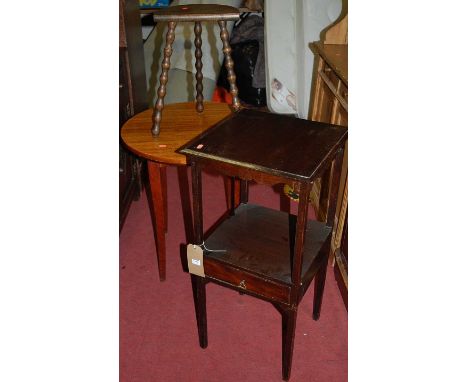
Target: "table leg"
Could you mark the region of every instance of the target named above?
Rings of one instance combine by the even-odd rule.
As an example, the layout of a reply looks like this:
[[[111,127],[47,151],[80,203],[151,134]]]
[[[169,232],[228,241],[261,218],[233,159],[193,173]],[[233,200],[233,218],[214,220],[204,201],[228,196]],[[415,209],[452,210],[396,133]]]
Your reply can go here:
[[[168,231],[168,212],[167,183],[167,174],[166,167],[165,165],[161,165],[160,169],[161,177],[161,185],[163,202],[163,206],[162,210],[164,211],[164,217],[163,221],[164,227],[164,232],[167,233]]]
[[[330,183],[331,169],[326,171],[321,178],[320,185],[320,191],[318,211],[317,215],[317,219],[322,222],[326,221],[328,206],[329,193]]]
[[[158,97],[154,107],[152,132],[153,136],[158,136],[162,117],[162,113],[164,105],[164,98],[166,94],[166,86],[168,79],[168,74],[170,67],[170,58],[172,54],[172,46],[175,36],[175,28],[177,23],[173,21],[168,21],[168,31],[166,35],[166,44],[164,50],[164,57],[161,64],[161,68],[160,83],[157,93]]]
[[[191,277],[194,301],[196,313],[200,347],[206,348],[208,344],[207,339],[206,299],[206,292],[205,283],[201,277],[192,274]],[[202,194],[201,169],[195,162],[192,166],[192,182],[194,225],[194,243],[200,245],[203,241],[203,217]]]
[[[218,23],[220,27],[220,36],[223,43],[223,51],[225,58],[225,66],[227,70],[227,77],[230,87],[230,91],[232,98],[232,103],[233,107],[236,111],[240,109],[240,101],[238,97],[238,90],[236,84],[236,78],[234,70],[234,62],[231,56],[232,50],[229,43],[229,33],[228,33],[225,20],[219,20]]]
[[[190,189],[187,171],[187,166],[178,166],[177,168],[180,194],[181,198],[184,225],[187,243],[194,243],[194,237],[193,220],[191,203],[190,198]]]
[[[282,189],[280,191],[280,211],[286,212],[286,213],[290,214],[291,210],[291,199],[287,196],[284,193]]]
[[[318,272],[315,277],[314,295],[313,306],[313,319],[317,321],[320,317],[324,289],[326,278],[328,261],[324,261]]]
[[[203,65],[202,60],[202,51],[201,47],[202,45],[202,41],[201,37],[202,29],[201,22],[195,22],[194,32],[195,34],[195,38],[194,43],[196,48],[195,50],[196,64],[195,62],[196,72],[196,93],[197,91],[196,98],[196,108],[197,112],[201,113],[204,109],[203,102],[203,76],[202,69]]]
[[[235,210],[239,206],[241,199],[241,183],[240,179],[225,176],[224,180],[225,190],[227,206],[233,215]]]
[[[201,277],[195,275],[191,275],[192,287],[196,316],[199,339],[199,343],[201,348],[205,348],[208,346],[207,331],[206,299],[206,287]]]
[[[240,191],[239,189],[240,197],[240,202],[243,203],[248,203],[249,193],[249,185],[247,180],[241,180],[240,183]]]
[[[282,312],[282,374],[283,380],[288,380],[290,376],[291,370],[294,343],[295,331],[297,315],[297,310],[287,309]]]
[[[150,188],[151,214],[152,218],[154,235],[156,244],[158,264],[160,281],[164,281],[166,277],[166,260],[165,237],[165,233],[167,229],[166,212],[164,197],[165,193],[164,187],[167,187],[163,180],[166,176],[166,170],[165,166],[159,163],[148,160],[148,175]]]

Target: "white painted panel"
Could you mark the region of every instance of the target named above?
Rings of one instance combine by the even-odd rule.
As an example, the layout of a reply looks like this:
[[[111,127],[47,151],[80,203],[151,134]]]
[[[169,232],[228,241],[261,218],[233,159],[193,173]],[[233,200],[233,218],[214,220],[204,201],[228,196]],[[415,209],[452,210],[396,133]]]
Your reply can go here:
[[[267,101],[268,108],[274,112],[285,114],[296,114],[295,99],[297,85],[296,84],[296,62],[295,25],[296,13],[295,0],[267,0],[265,4],[265,62]]]
[[[312,73],[314,57],[309,47],[309,43],[320,39],[320,32],[335,21],[341,12],[342,0],[267,0],[265,6],[265,40],[267,84],[267,101],[269,110],[280,113],[295,114],[301,118],[307,118],[310,100]],[[275,78],[282,83],[281,94],[277,96],[278,90],[278,83],[274,82]],[[293,101],[295,97],[295,108]]]

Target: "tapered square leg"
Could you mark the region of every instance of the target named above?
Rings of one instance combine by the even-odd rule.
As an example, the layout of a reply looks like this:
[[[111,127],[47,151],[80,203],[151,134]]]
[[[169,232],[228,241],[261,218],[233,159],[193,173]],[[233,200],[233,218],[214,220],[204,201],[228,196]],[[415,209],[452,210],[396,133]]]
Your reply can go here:
[[[297,316],[297,311],[293,310],[286,310],[282,312],[282,376],[283,380],[288,380],[290,377],[292,363],[293,349],[294,345],[295,331]]]
[[[240,180],[240,197],[240,203],[248,203],[249,193],[249,184],[247,180]]]
[[[207,328],[206,305],[206,288],[204,283],[201,277],[195,275],[191,275],[192,286],[196,315],[200,347],[206,348],[208,344],[207,337]]]
[[[148,173],[150,189],[151,215],[152,215],[153,229],[156,245],[160,281],[164,281],[166,277],[166,261],[165,234],[167,225],[166,218],[166,204],[164,200],[165,190],[166,185],[164,180],[165,178],[165,166],[152,161],[148,161]]]
[[[313,319],[317,321],[320,317],[321,308],[323,297],[324,288],[326,279],[327,270],[327,266],[328,262],[324,261],[321,267],[315,277],[314,297],[313,306]]]
[[[178,179],[179,183],[179,187],[181,199],[184,225],[187,243],[194,243],[194,238],[193,217],[190,196],[190,188],[187,170],[187,166],[177,166]]]
[[[227,207],[233,214],[234,211],[239,205],[241,201],[241,183],[239,179],[229,177],[225,177],[224,180],[225,191]]]

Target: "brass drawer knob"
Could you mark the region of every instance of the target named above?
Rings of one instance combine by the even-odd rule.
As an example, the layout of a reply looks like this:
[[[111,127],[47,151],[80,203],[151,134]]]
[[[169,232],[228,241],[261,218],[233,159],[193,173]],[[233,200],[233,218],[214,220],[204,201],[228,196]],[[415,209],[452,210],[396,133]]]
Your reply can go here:
[[[245,280],[243,280],[239,283],[239,287],[243,289],[246,289],[246,284]]]

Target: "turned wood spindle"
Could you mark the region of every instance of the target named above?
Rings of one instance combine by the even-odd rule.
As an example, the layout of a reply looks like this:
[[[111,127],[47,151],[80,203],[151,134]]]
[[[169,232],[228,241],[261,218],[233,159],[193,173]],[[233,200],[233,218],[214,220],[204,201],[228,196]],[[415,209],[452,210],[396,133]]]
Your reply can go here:
[[[194,39],[195,47],[195,55],[196,61],[195,65],[196,69],[196,92],[197,90],[196,99],[196,108],[197,112],[201,113],[204,109],[203,102],[203,82],[202,84],[203,76],[202,70],[203,64],[201,59],[202,57],[202,48],[201,50],[202,42],[201,35],[202,31],[202,27],[200,22],[195,22],[194,33],[195,31],[195,41]]]
[[[220,36],[223,43],[223,52],[225,56],[225,66],[227,70],[227,77],[230,87],[230,92],[232,96],[232,104],[235,110],[239,110],[240,106],[240,102],[238,96],[238,90],[236,84],[236,77],[234,71],[234,62],[231,56],[231,52],[232,50],[229,43],[229,34],[226,27],[226,20],[219,20],[218,23],[220,27]]]
[[[152,132],[153,136],[158,136],[162,117],[162,112],[164,105],[164,98],[166,94],[166,86],[168,79],[168,73],[170,66],[170,58],[172,54],[172,46],[175,36],[175,32],[176,22],[170,21],[168,23],[168,30],[166,36],[166,45],[164,51],[164,57],[162,63],[161,73],[160,78],[160,83],[157,94],[158,96],[154,109],[153,116],[153,123]]]

